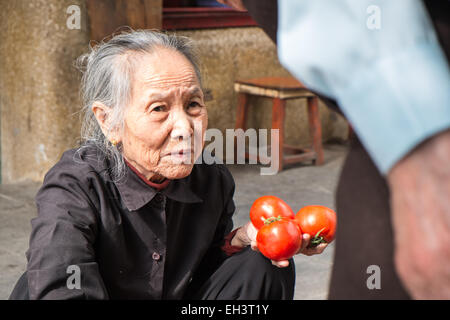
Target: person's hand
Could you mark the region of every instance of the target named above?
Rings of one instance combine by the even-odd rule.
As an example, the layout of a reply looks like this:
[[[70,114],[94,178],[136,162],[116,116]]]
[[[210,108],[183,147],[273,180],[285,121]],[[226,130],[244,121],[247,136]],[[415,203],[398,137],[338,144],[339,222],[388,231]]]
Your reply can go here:
[[[253,225],[250,221],[248,223],[239,229],[234,238],[240,242],[243,246],[250,245],[252,250],[259,251],[257,247],[256,237],[258,231]],[[313,248],[307,248],[310,242],[311,236],[308,234],[304,233],[302,237],[302,245],[297,254],[303,254],[309,256],[322,253],[328,245],[324,242]],[[289,260],[281,260],[277,261],[271,260],[272,264],[280,268],[289,266]]]
[[[308,248],[310,241],[311,237],[309,234],[305,233],[302,236],[302,243],[301,247],[297,253],[298,254],[303,254],[309,256],[315,255],[316,254],[320,254],[324,251],[328,244],[326,243],[322,243],[312,248]],[[273,265],[274,265],[281,268],[289,266],[289,260],[281,260],[277,261],[271,260]]]
[[[450,172],[450,129],[423,143],[395,165],[388,174],[388,179],[391,195],[391,206],[395,245],[395,263],[398,274],[406,288],[414,299],[450,299]]]

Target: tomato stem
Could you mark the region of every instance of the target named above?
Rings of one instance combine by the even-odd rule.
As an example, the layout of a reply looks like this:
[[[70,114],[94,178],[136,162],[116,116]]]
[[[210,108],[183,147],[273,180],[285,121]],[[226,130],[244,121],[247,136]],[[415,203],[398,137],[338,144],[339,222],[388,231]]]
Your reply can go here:
[[[268,225],[276,221],[278,221],[282,220],[282,217],[280,216],[276,216],[278,217],[270,217],[266,219],[264,219],[264,224],[267,225]]]
[[[317,232],[315,236],[311,239],[310,244],[309,243],[308,248],[313,248],[317,246],[322,243],[326,243],[325,239],[321,236],[320,237],[320,233],[326,228],[323,228]]]

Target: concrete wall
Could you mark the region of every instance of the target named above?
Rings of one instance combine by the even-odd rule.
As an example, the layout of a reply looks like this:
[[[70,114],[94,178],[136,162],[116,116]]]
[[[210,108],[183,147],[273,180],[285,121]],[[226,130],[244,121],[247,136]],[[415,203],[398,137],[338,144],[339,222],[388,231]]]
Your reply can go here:
[[[64,150],[73,147],[76,143],[79,130],[79,116],[76,114],[80,106],[78,95],[79,74],[72,64],[78,55],[84,52],[89,41],[86,30],[86,19],[82,17],[81,29],[69,29],[65,22],[70,15],[65,12],[70,5],[79,5],[82,16],[85,11],[84,0],[13,0],[15,1],[0,1],[0,97],[1,119],[1,170],[3,183],[14,182],[28,179],[39,181],[53,164],[58,160]]]
[[[16,0],[12,1],[0,1],[0,73],[1,145],[1,164],[2,184],[30,179],[39,182],[51,166],[57,162],[63,152],[77,144],[80,125],[78,112],[80,108],[78,93],[80,74],[73,66],[74,60],[88,49],[89,37],[89,28],[87,24],[85,0]],[[223,130],[234,127],[235,113],[237,98],[233,88],[234,79],[264,76],[280,76],[289,74],[278,63],[275,46],[259,28],[230,28],[192,31],[179,31],[178,34],[192,37],[197,41],[202,61],[205,87],[212,91],[213,100],[208,103],[209,113],[209,126]],[[308,140],[308,132],[305,102],[298,100],[288,101],[286,127],[287,143],[305,145]],[[324,140],[331,138],[346,138],[346,122],[321,104],[320,108]],[[260,112],[250,112],[249,127],[270,128],[271,102],[261,98],[255,98],[250,101],[253,108]],[[70,5],[78,5],[81,9],[81,29],[70,30],[65,24],[69,15],[65,12]]]

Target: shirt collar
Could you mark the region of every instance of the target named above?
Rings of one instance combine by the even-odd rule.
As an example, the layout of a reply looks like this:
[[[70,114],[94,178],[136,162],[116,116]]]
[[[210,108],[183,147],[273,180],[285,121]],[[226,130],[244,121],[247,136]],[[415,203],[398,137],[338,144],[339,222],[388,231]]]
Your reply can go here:
[[[117,182],[115,182],[123,201],[129,211],[135,211],[140,209],[153,199],[158,192],[157,189],[148,184],[141,178],[126,164],[126,172],[124,178]],[[170,180],[168,186],[161,190],[159,192],[171,199],[178,202],[187,203],[200,203],[204,201],[192,191],[189,185],[189,176],[182,179]]]
[[[130,163],[125,159],[124,160],[125,164],[142,180],[147,184],[159,191],[167,187],[170,182],[170,180],[169,179],[165,179],[162,183],[156,183],[152,182],[149,180],[143,175]]]

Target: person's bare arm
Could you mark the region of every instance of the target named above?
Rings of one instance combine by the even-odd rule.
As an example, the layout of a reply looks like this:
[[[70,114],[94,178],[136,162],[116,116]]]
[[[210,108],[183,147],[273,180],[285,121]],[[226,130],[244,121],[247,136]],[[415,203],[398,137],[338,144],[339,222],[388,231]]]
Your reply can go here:
[[[399,275],[405,287],[414,298],[421,299],[450,299],[450,129],[431,138],[416,148],[393,167],[388,174],[388,181],[391,192],[391,200],[392,218],[395,241],[395,264]]]

